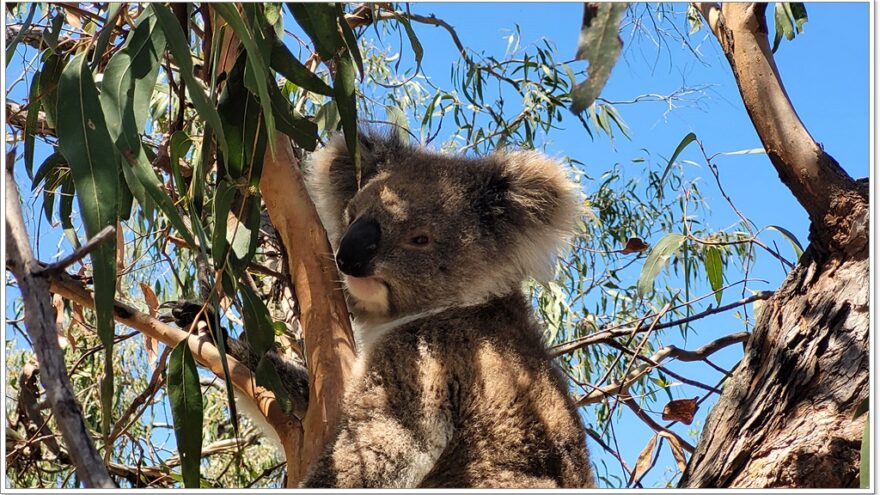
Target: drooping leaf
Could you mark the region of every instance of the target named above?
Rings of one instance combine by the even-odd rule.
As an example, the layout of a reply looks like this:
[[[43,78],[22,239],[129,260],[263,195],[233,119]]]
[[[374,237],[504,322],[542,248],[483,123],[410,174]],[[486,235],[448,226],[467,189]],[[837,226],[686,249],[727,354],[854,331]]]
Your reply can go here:
[[[55,151],[45,159],[34,175],[32,183],[32,191],[36,189],[40,184],[44,182],[57,167],[66,166],[67,164],[65,157],[56,147]]]
[[[139,283],[146,304],[151,317],[156,318],[158,317],[159,300],[151,287],[143,281]],[[158,359],[158,340],[143,334],[144,345],[147,356],[147,361],[151,369],[155,370],[156,363]]]
[[[242,307],[242,314],[244,325],[248,338],[248,342],[256,355],[261,356],[274,346],[274,327],[268,309],[262,299],[246,284],[239,284],[239,294],[241,295]]]
[[[220,156],[220,176],[226,175],[233,180],[247,178],[251,184],[258,185],[267,139],[267,132],[261,117],[261,108],[257,100],[245,87],[245,75],[247,54],[242,51],[229,73],[226,84],[218,104],[218,109],[223,125],[229,152]]]
[[[691,424],[698,408],[698,398],[670,400],[664,407],[661,418],[665,421],[677,421],[687,425]]]
[[[649,246],[640,238],[636,237],[632,237],[627,240],[624,248],[621,250],[621,254],[641,253],[646,251]]]
[[[57,90],[59,79],[64,68],[66,59],[54,53],[49,53],[45,59],[39,75],[39,80],[41,103],[44,112],[46,123],[49,127],[53,129],[57,127]]]
[[[355,95],[355,77],[353,63],[349,57],[342,56],[337,61],[337,70],[334,82],[334,96],[339,114],[348,151],[352,159],[359,182],[361,170],[360,155],[360,149],[358,145],[357,114],[357,105]]]
[[[572,102],[571,111],[576,114],[580,113],[589,107],[595,100],[603,89],[620,54],[622,46],[622,42],[618,34],[623,13],[626,9],[626,3],[585,3],[584,12],[576,59],[589,61],[588,78],[571,91]]]
[[[392,105],[388,105],[385,107],[386,111],[386,118],[394,127],[399,138],[402,143],[408,143],[410,138],[408,130],[409,129],[407,116],[399,107]]]
[[[672,233],[659,240],[648,255],[639,278],[637,287],[640,295],[644,295],[652,290],[654,281],[656,277],[672,255],[680,248],[686,239],[684,235]]]
[[[231,252],[228,258],[229,267],[236,276],[240,275],[248,265],[255,254],[258,243],[258,236],[261,219],[260,212],[260,204],[261,196],[257,193],[253,193],[244,198],[238,197],[230,212],[226,238],[231,248]]]
[[[177,344],[170,354],[167,371],[167,388],[178,451],[181,462],[181,471],[183,482],[186,488],[198,488],[200,479],[200,466],[203,424],[203,403],[196,366],[186,338]]]
[[[245,20],[232,3],[217,3],[212,6],[229,24],[244,46],[247,54],[246,60],[253,80],[251,81],[256,87],[256,92],[259,98],[259,103],[262,108],[262,114],[265,124],[265,133],[274,137],[275,125],[267,85],[269,84],[267,76],[269,74],[267,61],[268,47],[263,47],[265,40],[260,43],[254,38],[260,35],[246,24]],[[244,10],[255,9],[254,4],[243,4]],[[269,148],[274,150],[274,140],[268,140]]]
[[[667,164],[661,176],[660,181],[661,186],[664,183],[666,178],[671,170],[672,166],[679,155],[688,145],[696,140],[696,136],[692,131],[683,138],[674,151]]]
[[[343,41],[349,54],[357,67],[362,81],[365,74],[362,57],[353,31],[345,19],[345,14],[342,3],[337,3],[337,19],[339,30],[342,34]]]
[[[214,201],[214,217],[215,221],[212,238],[212,254],[215,267],[219,269],[224,264],[228,249],[227,232],[228,218],[231,206],[236,194],[235,188],[226,181],[221,179],[216,186]]]
[[[713,246],[706,249],[706,256],[704,261],[708,279],[712,290],[715,291],[715,299],[719,305],[722,299],[723,275],[723,265],[720,250]]]
[[[5,55],[5,64],[7,67],[16,49],[18,44],[24,35],[29,30],[38,4],[35,2],[30,4],[30,8],[27,16],[25,20],[14,37],[10,40],[8,42]]]
[[[68,174],[62,183],[61,188],[61,193],[59,201],[59,217],[64,233],[68,240],[76,250],[81,246],[73,224],[72,217],[72,207],[74,198],[75,188],[72,176]]]
[[[57,40],[64,22],[64,16],[61,12],[57,12],[53,18],[49,29],[44,30],[43,35],[43,39],[53,52],[57,52]]]
[[[270,65],[272,69],[276,71],[288,80],[309,91],[326,96],[332,96],[332,88],[324,82],[321,78],[311,71],[297,59],[293,55],[287,47],[280,41],[276,41],[272,48]]]
[[[93,237],[104,228],[117,223],[119,191],[117,162],[115,148],[108,132],[96,87],[86,63],[88,54],[83,50],[63,70],[58,89],[58,123],[57,132],[62,151],[69,164],[77,193],[80,213],[88,238]],[[114,333],[113,310],[116,281],[116,266],[115,262],[116,240],[114,236],[96,248],[90,255],[93,269],[95,309],[98,335],[105,348],[105,368],[101,386],[102,410],[102,430],[106,436],[109,432],[113,393],[113,339]]]
[[[286,414],[292,414],[293,406],[286,389],[277,371],[268,357],[265,354],[260,357],[257,367],[255,371],[256,383],[272,391],[282,410]]]
[[[24,130],[24,163],[25,169],[29,178],[33,180],[33,167],[35,136],[35,131],[42,102],[40,98],[40,73],[39,71],[32,76],[28,99],[28,105]]]
[[[786,229],[780,226],[774,225],[770,225],[765,229],[775,231],[780,233],[791,245],[794,250],[796,255],[799,260],[803,253],[803,249],[798,239],[793,233]]]
[[[169,8],[161,4],[153,3],[149,7],[154,13],[165,35],[169,50],[180,69],[179,73],[185,84],[188,93],[194,107],[199,114],[209,125],[212,132],[216,133],[217,143],[222,153],[227,153],[226,142],[219,115],[214,105],[205,93],[204,89],[196,79],[194,73],[189,46],[186,38],[174,15]],[[206,131],[204,142],[209,142],[208,138],[210,134]]]
[[[670,445],[670,449],[680,471],[684,472],[687,466],[687,462],[682,445],[676,436],[666,431],[661,431],[657,433],[666,439]]]
[[[868,412],[870,405],[869,397],[865,397],[856,409],[853,415],[853,420],[858,418],[867,412]]]
[[[270,85],[269,89],[272,102],[272,107],[276,120],[276,126],[277,130],[291,137],[298,146],[309,151],[313,151],[316,149],[318,137],[318,125],[309,119],[304,117],[297,112],[278,87],[274,85]]]
[[[650,439],[637,458],[629,484],[631,486],[642,478],[652,464],[653,455],[658,436],[655,433]]]
[[[803,25],[808,21],[808,17],[806,9],[805,4],[800,2],[793,2],[789,4],[791,14],[795,22],[796,32],[799,34],[803,32]]]
[[[332,3],[301,3],[287,2],[286,5],[300,26],[313,42],[320,57],[324,60],[331,60],[345,44],[339,32],[337,12]]]
[[[125,6],[125,3],[108,2],[106,12],[106,21],[99,36],[95,45],[93,59],[91,66],[92,70],[96,68],[104,54],[105,50],[114,30],[117,17]]]

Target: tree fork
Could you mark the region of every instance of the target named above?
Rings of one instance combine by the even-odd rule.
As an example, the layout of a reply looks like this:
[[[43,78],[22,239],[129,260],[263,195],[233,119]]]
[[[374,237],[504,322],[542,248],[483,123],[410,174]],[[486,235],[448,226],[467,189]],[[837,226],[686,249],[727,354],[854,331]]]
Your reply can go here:
[[[815,142],[798,117],[784,89],[768,43],[764,4],[697,4],[728,58],[747,110],[774,167],[811,219],[811,244],[773,297],[764,304],[742,359],[708,418],[695,452],[678,486],[684,487],[858,487],[859,448],[867,415],[854,421],[853,413],[869,392],[869,316],[868,201],[866,185],[849,177],[834,159]]]

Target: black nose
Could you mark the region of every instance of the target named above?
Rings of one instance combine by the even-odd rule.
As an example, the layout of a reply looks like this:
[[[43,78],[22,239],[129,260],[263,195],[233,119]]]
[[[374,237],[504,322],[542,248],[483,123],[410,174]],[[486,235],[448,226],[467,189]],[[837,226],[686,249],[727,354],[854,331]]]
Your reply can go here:
[[[348,275],[358,277],[368,276],[372,270],[372,262],[378,249],[381,236],[380,226],[375,222],[361,218],[355,221],[348,229],[342,239],[336,255],[336,260],[339,270]]]

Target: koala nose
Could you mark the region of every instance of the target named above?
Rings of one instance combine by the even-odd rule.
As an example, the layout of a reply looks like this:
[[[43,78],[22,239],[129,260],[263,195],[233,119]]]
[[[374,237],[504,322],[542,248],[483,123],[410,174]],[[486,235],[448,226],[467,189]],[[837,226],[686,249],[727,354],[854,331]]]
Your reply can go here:
[[[336,255],[336,262],[340,271],[348,275],[356,277],[369,276],[372,269],[372,262],[378,249],[381,233],[380,226],[375,222],[361,218],[355,221],[348,229],[342,239]]]

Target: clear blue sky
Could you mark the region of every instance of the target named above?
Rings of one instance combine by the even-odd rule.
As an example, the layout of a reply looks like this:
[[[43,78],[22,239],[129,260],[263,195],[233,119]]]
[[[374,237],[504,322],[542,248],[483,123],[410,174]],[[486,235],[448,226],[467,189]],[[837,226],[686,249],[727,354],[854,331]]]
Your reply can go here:
[[[573,118],[567,117],[547,149],[550,153],[571,156],[582,161],[591,175],[606,170],[616,163],[625,164],[626,173],[639,177],[647,164],[630,162],[634,158],[645,155],[643,148],[652,152],[651,166],[658,167],[658,156],[668,157],[685,134],[695,132],[710,154],[761,147],[749,121],[724,56],[705,28],[689,38],[702,56],[700,60],[673,41],[661,41],[658,49],[654,31],[633,34],[631,27],[623,32],[624,53],[601,96],[609,100],[629,100],[646,93],[668,94],[684,86],[707,87],[698,104],[684,105],[669,112],[665,103],[642,103],[617,107],[630,129],[632,140],[618,136],[613,146],[604,135],[591,139]],[[853,177],[867,177],[869,166],[869,11],[868,3],[806,4],[810,20],[794,42],[783,42],[775,57],[793,104],[813,136]],[[528,44],[546,36],[558,46],[559,61],[574,58],[582,14],[581,3],[495,3],[491,4],[425,3],[411,5],[413,13],[437,15],[455,27],[465,47],[501,57],[506,47],[505,37],[516,24],[521,28],[521,43]],[[725,188],[742,212],[759,226],[780,225],[792,231],[806,246],[808,226],[807,216],[779,180],[766,155],[740,155],[716,159]],[[415,29],[425,49],[424,70],[441,87],[448,87],[449,66],[459,55],[445,30],[416,24]],[[679,157],[697,163],[688,172],[691,177],[705,177],[703,190],[712,209],[709,226],[719,229],[736,222],[736,218],[720,197],[695,145]],[[624,459],[632,465],[652,432],[627,412],[616,430]],[[698,322],[687,347],[692,348],[741,328],[731,315]],[[761,255],[752,275],[769,281],[766,285],[755,284],[752,289],[776,289],[784,275],[777,261]],[[662,469],[675,463],[665,448],[652,473],[642,483],[652,487],[666,478]],[[44,238],[38,254],[45,260],[56,253],[57,233],[51,234],[44,220],[40,229]],[[590,444],[596,461],[605,461],[613,473],[618,465],[596,445]],[[15,101],[24,102],[27,83],[17,85],[8,96]],[[718,359],[719,364],[732,365],[741,354],[734,348]],[[30,183],[20,166],[16,175],[27,199]],[[7,82],[21,73],[15,59],[9,67]],[[697,419],[699,425],[712,402],[703,405]],[[693,372],[693,366],[671,366],[675,371]],[[784,253],[789,249],[783,238],[775,237]],[[36,164],[47,154],[38,147]],[[683,32],[687,30],[682,14],[678,25]],[[738,293],[724,296],[727,302],[739,297]],[[676,11],[684,11],[684,4],[676,4]],[[65,240],[61,248],[70,252]],[[404,53],[410,46],[404,41]]]

